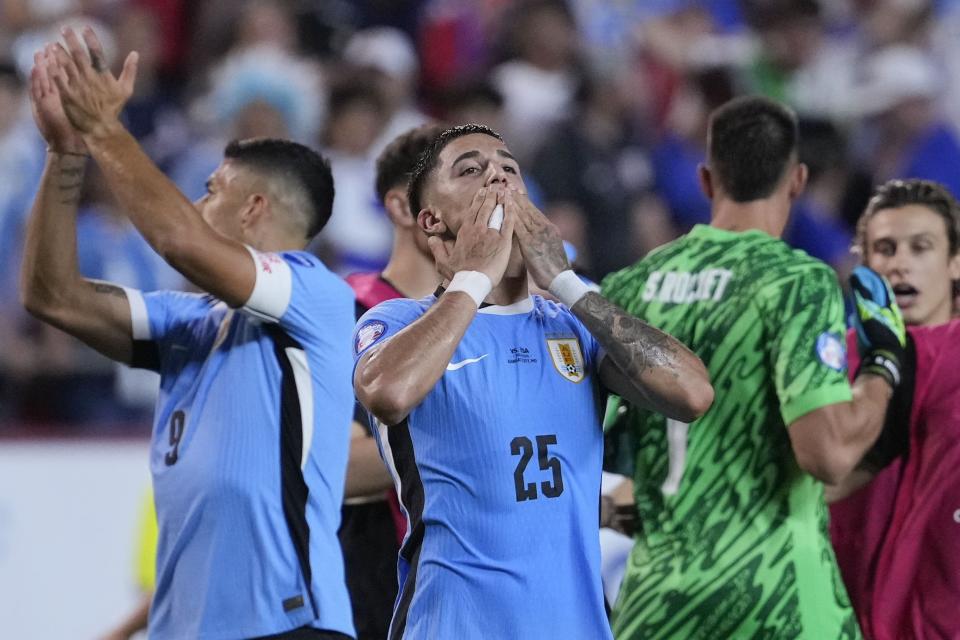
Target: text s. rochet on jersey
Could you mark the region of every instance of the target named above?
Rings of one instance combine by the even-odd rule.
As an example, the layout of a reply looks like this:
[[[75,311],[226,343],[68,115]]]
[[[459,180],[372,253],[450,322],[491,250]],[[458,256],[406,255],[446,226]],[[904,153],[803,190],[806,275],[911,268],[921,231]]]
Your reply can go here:
[[[731,270],[712,268],[697,272],[671,271],[655,271],[650,274],[646,282],[642,297],[643,301],[648,302],[656,300],[660,302],[687,303],[711,299],[717,302],[723,298],[726,288],[733,274]]]

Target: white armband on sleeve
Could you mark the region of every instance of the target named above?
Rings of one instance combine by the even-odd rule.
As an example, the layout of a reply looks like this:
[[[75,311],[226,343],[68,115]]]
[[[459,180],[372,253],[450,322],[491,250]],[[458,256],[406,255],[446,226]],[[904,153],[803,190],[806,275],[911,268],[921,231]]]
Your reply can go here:
[[[254,260],[256,275],[256,279],[253,291],[242,309],[257,318],[270,322],[278,322],[289,306],[292,294],[292,274],[290,266],[278,255],[271,253],[261,253],[245,245]]]
[[[122,287],[126,295],[130,309],[132,340],[151,340],[151,331],[148,314],[142,292],[136,289],[126,287]]]

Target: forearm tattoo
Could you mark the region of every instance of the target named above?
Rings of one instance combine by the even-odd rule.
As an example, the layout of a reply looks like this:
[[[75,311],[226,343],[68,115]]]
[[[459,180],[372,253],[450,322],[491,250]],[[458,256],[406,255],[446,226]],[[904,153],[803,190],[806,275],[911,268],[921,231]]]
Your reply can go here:
[[[615,363],[631,378],[637,379],[647,371],[659,369],[679,379],[678,359],[680,355],[676,343],[670,336],[627,313],[595,292],[590,292],[573,306],[577,314]]]
[[[57,183],[57,188],[60,195],[60,203],[64,205],[75,205],[79,204],[83,184],[84,168],[81,166],[61,166],[59,170],[59,179]]]

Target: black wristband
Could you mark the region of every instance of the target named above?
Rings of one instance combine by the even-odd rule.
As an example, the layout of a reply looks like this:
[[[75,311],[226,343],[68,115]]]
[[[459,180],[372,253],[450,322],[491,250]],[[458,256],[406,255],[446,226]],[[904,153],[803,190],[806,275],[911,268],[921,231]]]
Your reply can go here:
[[[890,384],[891,388],[896,389],[902,379],[900,359],[889,350],[876,349],[871,351],[864,355],[859,369],[857,375],[868,373],[882,377]]]
[[[910,424],[912,413],[916,376],[916,349],[909,332],[901,368],[902,379],[889,401],[884,425],[877,440],[864,456],[860,466],[875,473],[879,472],[898,457],[908,455],[910,440]]]

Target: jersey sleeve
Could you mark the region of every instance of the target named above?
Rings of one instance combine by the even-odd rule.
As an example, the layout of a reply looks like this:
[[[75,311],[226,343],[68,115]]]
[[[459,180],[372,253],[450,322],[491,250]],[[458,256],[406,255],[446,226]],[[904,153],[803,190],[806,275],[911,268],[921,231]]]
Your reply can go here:
[[[853,396],[846,376],[847,365],[843,299],[834,272],[824,264],[810,260],[801,267],[794,268],[782,275],[774,276],[774,281],[761,290],[759,300],[770,338],[770,359],[783,422],[788,425],[801,416],[821,407],[850,400]]]
[[[274,252],[260,252],[248,246],[256,268],[256,282],[252,293],[242,308],[243,312],[264,322],[278,325],[295,337],[302,337],[314,334],[319,326],[328,331],[346,318],[352,324],[354,301],[352,290],[338,277],[329,271],[316,256],[304,251]]]
[[[204,316],[209,308],[201,294],[169,291],[159,291],[147,293],[134,289],[124,287],[130,309],[133,346],[131,366],[160,372],[162,356],[163,352],[179,329],[194,319]]]
[[[394,299],[380,303],[365,313],[357,323],[353,336],[354,370],[361,357],[375,345],[381,344],[423,315],[425,310],[419,302],[407,299]]]

